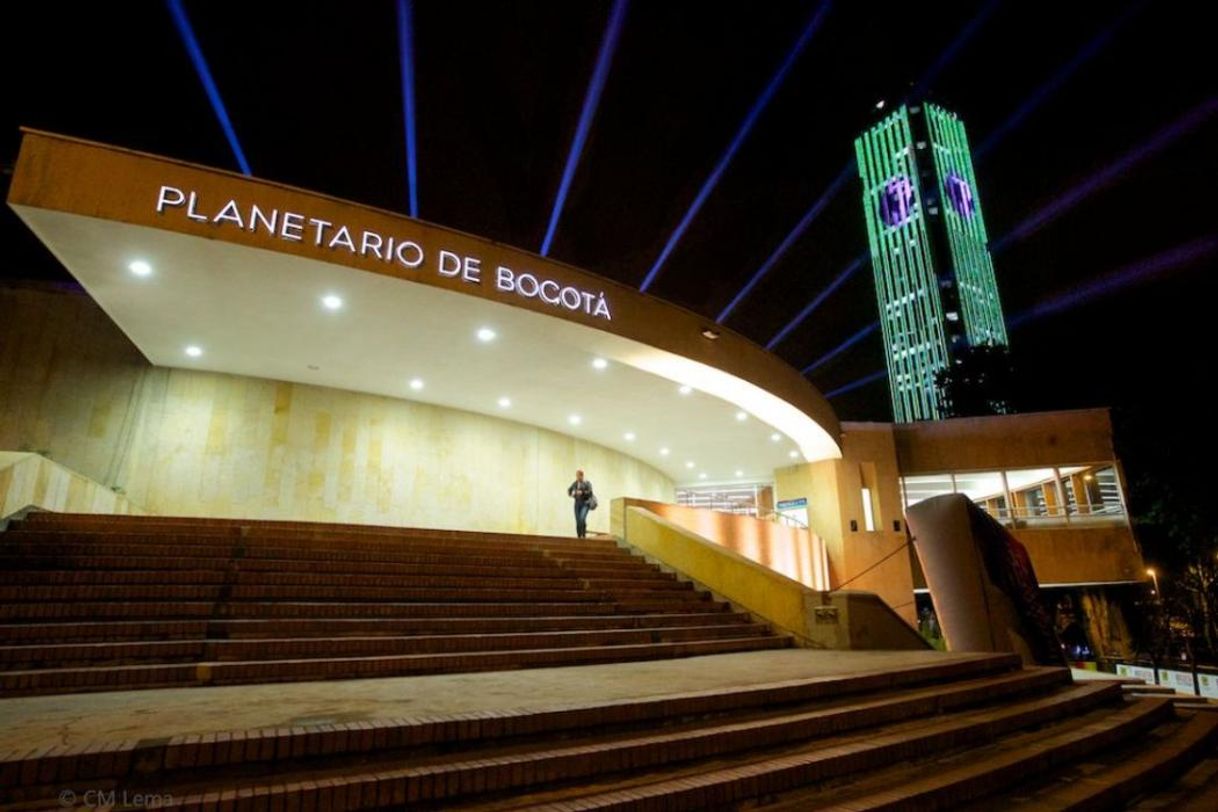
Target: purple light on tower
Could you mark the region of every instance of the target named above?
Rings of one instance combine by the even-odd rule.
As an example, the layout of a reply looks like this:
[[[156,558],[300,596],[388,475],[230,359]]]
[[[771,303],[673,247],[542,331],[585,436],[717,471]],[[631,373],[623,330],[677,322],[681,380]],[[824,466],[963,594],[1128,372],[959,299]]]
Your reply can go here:
[[[949,172],[945,183],[948,200],[953,209],[958,215],[970,220],[975,210],[975,200],[970,186],[966,180],[954,172]]]
[[[880,214],[882,222],[889,227],[899,226],[909,221],[912,216],[914,194],[912,185],[908,177],[904,175],[899,175],[887,181],[880,195]]]

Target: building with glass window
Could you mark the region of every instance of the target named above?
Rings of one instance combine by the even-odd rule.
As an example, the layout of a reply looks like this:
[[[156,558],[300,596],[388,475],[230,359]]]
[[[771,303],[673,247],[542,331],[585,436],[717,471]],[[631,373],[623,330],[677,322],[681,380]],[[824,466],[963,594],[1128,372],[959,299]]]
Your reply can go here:
[[[894,417],[898,422],[939,419],[944,414],[935,385],[935,375],[955,360],[966,346],[1008,343],[967,136],[958,116],[928,102],[919,106],[903,106],[859,137],[855,143],[857,166],[863,186],[863,199]]]
[[[904,509],[923,500],[949,493],[963,493],[1005,526],[1026,548],[1049,603],[1072,605],[1085,620],[1093,651],[1103,657],[1125,654],[1130,635],[1118,606],[1139,594],[1146,579],[1145,566],[1127,514],[1124,475],[1113,444],[1108,410],[1094,409],[889,424],[845,422],[842,426],[842,458],[776,470],[775,500],[786,501],[808,496],[808,521],[825,544],[832,583],[863,573],[850,587],[875,591],[909,618],[927,590],[915,555],[895,556],[867,571],[905,540]]]

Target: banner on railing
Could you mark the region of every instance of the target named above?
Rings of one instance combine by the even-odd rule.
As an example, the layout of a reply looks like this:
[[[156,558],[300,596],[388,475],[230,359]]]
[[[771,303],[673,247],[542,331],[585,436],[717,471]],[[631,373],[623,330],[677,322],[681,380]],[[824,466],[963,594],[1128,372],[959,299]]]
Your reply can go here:
[[[1192,672],[1159,668],[1157,684],[1173,688],[1177,691],[1197,696]],[[1130,677],[1140,679],[1151,685],[1156,684],[1155,668],[1121,663],[1116,665],[1116,672],[1118,676]],[[1218,699],[1218,674],[1199,673],[1197,678],[1200,688],[1200,696]]]

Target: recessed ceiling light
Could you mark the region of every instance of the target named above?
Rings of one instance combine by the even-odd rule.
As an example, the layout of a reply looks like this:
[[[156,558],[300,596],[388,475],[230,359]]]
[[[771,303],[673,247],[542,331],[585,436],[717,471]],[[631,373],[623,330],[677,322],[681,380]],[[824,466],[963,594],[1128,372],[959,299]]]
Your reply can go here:
[[[659,453],[663,456],[668,456],[670,453],[670,449],[666,447],[661,447]]]
[[[508,408],[511,406],[511,402],[510,398],[506,397],[500,397],[497,402],[501,408]]]
[[[692,461],[688,461],[684,464],[687,469],[691,469],[695,467],[695,463]]]
[[[771,433],[770,439],[775,442],[779,442],[781,439],[781,435],[778,433]]]
[[[333,310],[339,310],[343,305],[343,299],[335,294],[328,294],[322,297],[321,302],[326,309]]]
[[[409,381],[409,387],[413,390],[418,391],[424,389],[424,381],[418,378],[414,378]]]
[[[580,415],[576,414],[573,414],[568,417],[568,422],[572,425],[578,425],[582,423],[582,419]]]
[[[678,390],[681,395],[689,395],[692,391],[692,387],[687,385],[683,385]]]
[[[706,479],[707,477],[707,473],[703,472],[699,474],[699,478],[702,479]]]
[[[626,432],[623,436],[626,441],[633,441],[637,438],[634,432]]]
[[[146,277],[152,274],[152,267],[148,262],[141,260],[137,260],[130,263],[128,267],[131,273],[137,276]]]
[[[741,470],[735,470],[734,475],[738,478],[743,476],[743,471]]]
[[[489,342],[495,339],[497,334],[494,330],[484,326],[477,331],[476,335],[479,340],[483,342]]]
[[[184,348],[185,353],[190,357],[198,358],[203,354],[203,349],[196,345],[190,345]]]
[[[717,340],[720,335],[719,331],[708,327],[701,330],[702,336],[710,340]]]
[[[608,364],[607,360],[602,358],[597,358],[593,360],[592,365],[595,368],[599,370],[603,370],[607,368]]]
[[[789,457],[793,459],[798,457],[800,453],[796,450],[792,450],[790,451],[789,452]]]
[[[746,412],[742,411],[738,411],[735,416],[737,421],[743,421],[747,420],[748,416]]]

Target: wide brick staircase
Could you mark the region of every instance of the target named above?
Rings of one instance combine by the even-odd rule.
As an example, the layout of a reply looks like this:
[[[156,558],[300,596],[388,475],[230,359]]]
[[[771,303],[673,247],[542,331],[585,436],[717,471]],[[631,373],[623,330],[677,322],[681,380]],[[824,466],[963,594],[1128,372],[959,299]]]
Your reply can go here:
[[[763,662],[748,684],[665,693],[509,708],[257,729],[225,729],[221,717],[211,732],[52,745],[11,744],[0,755],[0,809],[61,809],[80,804],[203,810],[479,809],[642,810],[1218,809],[1218,714],[1109,681],[1074,683],[1067,669],[1022,667],[1016,655],[924,655],[905,664],[781,682],[767,681]],[[630,680],[630,660],[782,647],[788,642],[605,541],[448,534],[283,524],[36,516],[2,535],[4,694],[391,675],[598,663]],[[757,652],[737,657],[803,656],[800,652]],[[697,660],[707,670],[727,658]]]
[[[0,755],[0,803],[7,809],[59,809],[64,787],[88,788],[173,809],[215,810],[467,809],[636,810],[752,809],[1048,809],[1173,808],[1213,810],[1218,793],[1218,760],[1214,748],[1218,714],[1178,712],[1169,698],[1129,699],[1114,681],[1073,685],[1066,669],[1021,668],[1015,656],[982,655],[918,666],[663,696],[550,707],[156,738]]]
[[[791,641],[605,539],[575,539],[289,523],[47,514],[34,514],[0,534],[0,696],[182,686],[394,676],[644,660],[787,647]]]

